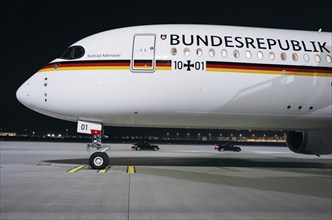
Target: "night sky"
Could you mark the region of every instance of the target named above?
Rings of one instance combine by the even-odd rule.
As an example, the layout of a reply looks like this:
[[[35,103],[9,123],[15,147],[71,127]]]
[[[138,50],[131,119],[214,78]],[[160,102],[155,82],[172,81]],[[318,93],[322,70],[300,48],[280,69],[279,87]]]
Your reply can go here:
[[[129,26],[155,24],[205,24],[228,25],[307,30],[317,31],[321,28],[325,31],[332,32],[332,0],[321,1],[291,0],[260,1],[256,0],[210,1],[206,0],[198,1],[183,1],[177,0],[151,1],[141,0],[131,1],[95,0],[65,1],[61,0],[53,1],[1,1],[1,79],[1,115],[0,128],[4,131],[22,131],[26,129],[30,131],[61,131],[67,128],[74,131],[77,124],[45,116],[32,111],[20,104],[16,98],[16,91],[21,84],[42,67],[60,55],[68,46],[77,41],[92,34],[111,29]],[[123,133],[130,129],[118,129]]]

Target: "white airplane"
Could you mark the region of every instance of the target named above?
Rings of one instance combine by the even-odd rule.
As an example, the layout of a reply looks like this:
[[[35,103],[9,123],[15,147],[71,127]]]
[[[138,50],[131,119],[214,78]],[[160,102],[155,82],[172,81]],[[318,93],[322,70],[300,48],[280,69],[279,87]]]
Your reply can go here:
[[[17,99],[24,105],[37,112],[60,119],[77,122],[77,131],[98,136],[97,140],[88,146],[97,147],[97,151],[90,156],[90,165],[97,169],[107,167],[109,158],[105,151],[109,149],[99,141],[103,126],[159,127],[284,130],[289,149],[297,153],[319,155],[332,153],[331,141],[332,121],[332,54],[332,33],[241,27],[205,25],[151,25],[116,29],[92,35],[73,44],[60,56],[41,69],[27,80],[17,91]]]

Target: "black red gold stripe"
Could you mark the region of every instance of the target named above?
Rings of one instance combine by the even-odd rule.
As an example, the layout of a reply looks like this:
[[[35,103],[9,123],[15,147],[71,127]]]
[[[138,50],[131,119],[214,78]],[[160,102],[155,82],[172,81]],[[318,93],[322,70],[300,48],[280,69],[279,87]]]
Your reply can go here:
[[[133,63],[133,68],[136,69],[153,69],[153,64],[152,60],[134,60]]]
[[[304,76],[309,76],[332,77],[332,67],[306,66],[284,65],[261,64],[247,63],[219,62],[221,61],[206,61],[206,71],[211,72],[231,72],[238,73],[261,74],[289,75]],[[57,62],[49,64],[42,68],[39,72],[51,71],[58,70],[130,70],[131,60],[96,60],[92,61],[79,61]],[[133,64],[133,69],[152,69],[152,62],[148,60],[135,60]],[[172,64],[171,60],[156,60],[156,70],[172,70]]]
[[[263,74],[267,74],[286,75],[309,76],[315,76],[332,77],[332,67],[324,67],[302,66],[280,65],[261,64],[239,63],[226,62],[206,61],[206,71],[215,72],[233,72],[240,73]]]
[[[156,62],[156,66],[157,70],[171,70],[172,68],[172,61],[170,60],[157,60]]]
[[[129,70],[130,68],[130,60],[95,60],[93,61],[78,61],[58,62],[52,63],[43,67],[39,72],[51,71],[58,70]],[[171,70],[171,60],[157,60],[156,63],[156,69],[159,70]],[[143,69],[148,68],[146,69],[151,69],[152,67],[152,62],[150,61],[137,61],[137,59],[134,63],[134,69],[138,68]]]

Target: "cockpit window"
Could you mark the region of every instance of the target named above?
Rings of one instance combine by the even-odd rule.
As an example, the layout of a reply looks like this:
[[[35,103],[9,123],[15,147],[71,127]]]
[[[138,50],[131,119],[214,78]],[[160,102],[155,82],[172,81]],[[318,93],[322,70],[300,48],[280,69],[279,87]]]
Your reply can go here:
[[[60,58],[65,59],[71,59],[72,49],[74,48],[70,47],[66,49],[60,57]]]
[[[60,58],[69,60],[81,58],[84,55],[85,51],[83,47],[81,46],[72,46],[68,48],[67,48],[60,57]]]

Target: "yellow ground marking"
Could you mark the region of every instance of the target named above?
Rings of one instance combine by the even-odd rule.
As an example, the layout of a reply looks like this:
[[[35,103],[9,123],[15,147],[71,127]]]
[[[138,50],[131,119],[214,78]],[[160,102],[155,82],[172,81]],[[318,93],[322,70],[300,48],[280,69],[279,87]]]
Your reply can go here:
[[[110,167],[111,166],[106,166],[105,168],[98,171],[98,173],[106,173],[107,171]]]
[[[80,165],[76,167],[67,171],[67,172],[71,173],[78,172],[76,171],[80,170],[86,166],[84,165]]]
[[[134,166],[128,166],[127,169],[127,173],[132,174],[132,173],[136,173],[136,170]]]

